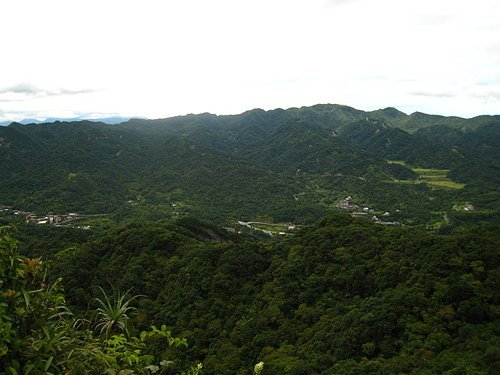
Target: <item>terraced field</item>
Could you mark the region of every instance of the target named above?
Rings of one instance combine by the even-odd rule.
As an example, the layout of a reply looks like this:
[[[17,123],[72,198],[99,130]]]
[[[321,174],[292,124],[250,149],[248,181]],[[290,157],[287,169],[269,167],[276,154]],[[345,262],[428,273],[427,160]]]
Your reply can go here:
[[[424,183],[428,185],[433,188],[454,189],[463,189],[465,185],[451,180],[448,176],[450,170],[444,169],[418,168],[414,168],[410,166],[406,165],[404,161],[391,160],[387,161],[392,164],[396,164],[405,165],[411,168],[414,172],[418,174],[418,178],[415,180],[404,180],[390,181],[394,183],[409,184],[417,184]]]
[[[413,171],[419,175],[418,181],[424,182],[432,187],[451,189],[462,189],[465,185],[461,183],[455,182],[448,178],[449,170],[433,169],[416,168],[412,168]]]

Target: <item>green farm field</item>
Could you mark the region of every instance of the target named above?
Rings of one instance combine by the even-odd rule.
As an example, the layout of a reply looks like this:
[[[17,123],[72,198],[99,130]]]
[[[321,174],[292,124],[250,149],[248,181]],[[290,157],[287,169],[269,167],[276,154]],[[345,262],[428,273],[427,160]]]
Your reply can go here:
[[[405,184],[417,184],[424,183],[428,185],[433,188],[454,189],[463,189],[465,185],[451,180],[448,176],[450,170],[444,169],[420,168],[413,168],[410,166],[406,165],[404,161],[388,160],[388,163],[395,164],[404,165],[411,168],[419,177],[415,180],[399,180],[398,183]]]

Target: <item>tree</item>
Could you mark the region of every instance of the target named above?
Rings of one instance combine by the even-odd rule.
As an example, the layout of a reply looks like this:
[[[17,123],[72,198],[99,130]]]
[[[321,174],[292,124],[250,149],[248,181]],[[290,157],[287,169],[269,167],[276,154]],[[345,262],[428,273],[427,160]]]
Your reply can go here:
[[[10,236],[12,228],[0,226],[0,375],[35,374],[54,374],[59,373],[72,374],[123,373],[148,374],[169,369],[173,361],[155,357],[147,353],[148,340],[158,337],[165,338],[168,346],[173,347],[187,346],[186,340],[173,337],[164,325],[159,329],[153,326],[149,331],[144,331],[137,337],[128,337],[123,334],[111,334],[116,330],[126,331],[128,314],[132,309],[128,304],[138,296],[126,299],[128,292],[122,295],[117,294],[118,298],[112,301],[103,290],[104,300],[96,299],[100,302],[98,327],[106,333],[105,337],[94,337],[92,330],[76,328],[76,319],[66,305],[59,279],[52,283],[46,278],[47,272],[46,264],[39,258],[33,259],[21,256],[16,249],[17,241]],[[202,368],[198,366],[187,370],[196,373]]]

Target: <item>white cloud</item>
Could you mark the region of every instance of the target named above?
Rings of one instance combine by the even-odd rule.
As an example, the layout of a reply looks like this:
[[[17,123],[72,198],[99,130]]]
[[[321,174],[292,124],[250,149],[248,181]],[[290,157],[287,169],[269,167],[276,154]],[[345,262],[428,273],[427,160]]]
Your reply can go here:
[[[500,76],[500,38],[499,3],[494,0],[459,1],[443,0],[374,1],[358,0],[276,0],[232,1],[228,0],[108,1],[19,0],[0,3],[0,34],[10,36],[2,41],[3,57],[0,61],[0,104],[4,112],[22,116],[22,112],[50,116],[79,113],[107,113],[161,117],[192,112],[236,113],[253,107],[271,108],[313,104],[319,102],[337,102],[365,109],[392,106],[414,110],[470,116],[482,113],[498,113],[493,101],[496,95],[484,96],[477,86],[481,84],[497,84]]]

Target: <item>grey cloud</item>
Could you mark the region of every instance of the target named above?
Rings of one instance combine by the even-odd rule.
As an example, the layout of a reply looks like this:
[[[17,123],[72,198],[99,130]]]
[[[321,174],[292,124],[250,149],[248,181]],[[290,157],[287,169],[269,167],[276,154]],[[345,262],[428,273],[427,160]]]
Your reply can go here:
[[[489,100],[496,100],[494,101],[500,100],[500,89],[494,90],[496,89],[491,89],[493,90],[485,90],[481,92],[478,92],[471,94],[472,97],[480,99]]]
[[[73,90],[61,88],[49,89],[44,89],[28,83],[19,83],[11,86],[0,88],[0,95],[14,94],[15,98],[9,97],[4,98],[0,97],[0,101],[4,102],[17,101],[22,101],[37,98],[50,96],[71,95],[75,95],[93,92],[98,91],[94,89],[87,89]]]
[[[456,95],[455,94],[451,92],[444,92],[446,91],[441,92],[429,91],[421,90],[423,91],[415,91],[407,93],[410,95],[417,96],[436,97],[443,97],[441,98],[453,97]]]
[[[53,95],[74,95],[88,93],[99,91],[100,90],[92,89],[87,89],[75,90],[59,89],[59,91],[55,94]]]
[[[29,94],[33,95],[41,92],[41,90],[35,86],[30,84],[24,83],[20,83],[9,87],[0,88],[0,94],[8,93]]]

